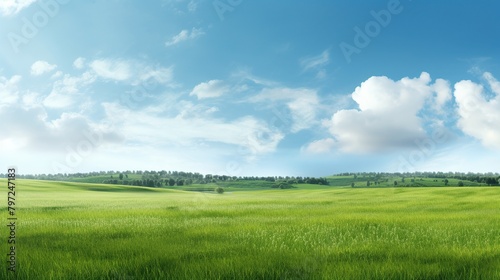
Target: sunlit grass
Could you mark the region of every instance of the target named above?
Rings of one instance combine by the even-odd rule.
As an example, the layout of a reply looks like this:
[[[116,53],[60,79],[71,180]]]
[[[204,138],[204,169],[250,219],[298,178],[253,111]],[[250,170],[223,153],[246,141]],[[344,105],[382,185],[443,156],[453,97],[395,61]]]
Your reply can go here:
[[[305,189],[242,191],[222,194],[204,193],[134,187],[38,181],[18,181],[18,279],[499,279],[500,273],[500,188],[412,188],[390,189],[314,188],[308,185]],[[4,241],[2,252],[8,250]],[[3,270],[0,278],[8,277]]]

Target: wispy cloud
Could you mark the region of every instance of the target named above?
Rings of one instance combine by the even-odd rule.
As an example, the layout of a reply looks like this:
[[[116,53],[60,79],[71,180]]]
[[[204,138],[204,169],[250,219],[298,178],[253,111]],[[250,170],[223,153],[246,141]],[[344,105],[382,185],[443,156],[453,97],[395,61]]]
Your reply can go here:
[[[76,103],[81,100],[82,96],[82,90],[94,83],[96,79],[96,75],[90,72],[86,72],[79,76],[72,76],[67,74],[63,77],[53,83],[53,87],[51,93],[43,100],[43,105],[52,108],[68,108]]]
[[[210,80],[210,81],[198,84],[198,85],[194,87],[194,88],[190,94],[198,97],[198,99],[212,98],[221,96],[229,92],[230,90],[229,86],[225,85],[223,81],[219,80]]]
[[[22,10],[28,7],[32,4],[38,0],[1,0],[0,3],[0,14],[4,16],[6,16],[13,15],[18,13]]]
[[[191,13],[196,11],[198,7],[198,3],[193,0],[191,0],[188,4],[188,11],[191,12]]]
[[[250,99],[251,102],[267,102],[271,101],[273,104],[279,101],[285,102],[286,108],[291,112],[291,118],[290,122],[292,125],[290,130],[293,133],[309,128],[314,125],[316,121],[317,113],[320,102],[316,91],[311,89],[303,88],[294,89],[292,88],[276,87],[278,88],[265,88],[257,95]]]
[[[77,69],[82,69],[85,65],[85,58],[80,57],[78,58],[73,62],[73,66]]]
[[[139,142],[149,146],[160,147],[166,145],[171,147],[182,146],[187,146],[202,142],[224,144],[238,146],[248,150],[250,156],[257,156],[275,151],[276,147],[283,137],[281,133],[274,130],[266,123],[252,116],[246,116],[229,121],[210,117],[211,112],[201,107],[198,113],[192,111],[196,108],[189,103],[184,103],[188,108],[192,113],[185,114],[182,108],[177,116],[167,116],[162,112],[158,112],[154,109],[146,108],[140,111],[132,110],[115,103],[105,103],[104,107],[107,115],[114,123],[120,127],[125,137],[130,143]],[[259,136],[262,135],[269,135],[265,138]],[[183,103],[178,103],[179,107]]]
[[[326,138],[326,139],[317,140],[310,143],[306,146],[302,148],[302,152],[308,153],[311,154],[323,154],[328,153],[332,151],[336,145],[336,141],[334,139],[330,138]]]
[[[309,57],[301,58],[300,63],[304,71],[313,70],[317,70],[327,65],[330,61],[330,55],[328,50],[324,50],[320,55]]]
[[[105,60],[94,60],[90,65],[93,71],[99,76],[108,79],[122,81],[131,78],[132,74],[132,70],[128,62],[121,61],[117,61],[104,59]]]
[[[126,83],[132,85],[137,85],[143,83],[148,83],[152,82],[165,85],[171,85],[173,78],[173,67],[158,67],[142,61],[118,59],[97,59],[89,63],[89,67],[96,76],[103,79]],[[78,60],[84,60],[79,58],[73,63],[84,68],[84,63]]]
[[[185,29],[181,31],[180,32],[180,33],[172,37],[171,40],[167,41],[165,44],[167,47],[175,45],[184,41],[191,40],[205,34],[201,29],[193,28],[190,30]]]
[[[17,75],[15,75],[9,79],[5,77],[0,76],[0,107],[3,105],[10,105],[14,103],[18,100],[19,96],[19,92],[18,85],[21,80],[21,76]]]

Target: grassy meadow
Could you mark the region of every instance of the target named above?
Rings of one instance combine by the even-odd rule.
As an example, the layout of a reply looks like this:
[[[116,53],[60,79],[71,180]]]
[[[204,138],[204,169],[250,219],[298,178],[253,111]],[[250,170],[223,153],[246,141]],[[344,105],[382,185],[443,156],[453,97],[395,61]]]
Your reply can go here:
[[[224,194],[155,188],[26,180],[18,180],[17,185],[17,256],[17,279],[500,279],[500,188],[489,187],[359,188],[304,185],[288,190],[264,189],[232,191],[229,186]],[[7,227],[2,228],[2,255],[7,253]],[[6,192],[1,207],[5,224],[7,220]],[[1,279],[15,278],[3,268],[0,274]],[[0,180],[1,184],[6,186],[6,180]]]

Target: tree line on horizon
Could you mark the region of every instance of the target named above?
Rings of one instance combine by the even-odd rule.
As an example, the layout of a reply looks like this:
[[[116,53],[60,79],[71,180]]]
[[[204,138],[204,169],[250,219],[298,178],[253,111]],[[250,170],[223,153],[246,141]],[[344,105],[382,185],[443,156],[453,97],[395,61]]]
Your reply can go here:
[[[94,178],[105,177],[95,183],[132,185],[137,186],[159,187],[166,186],[182,186],[194,184],[205,184],[221,182],[240,181],[263,181],[275,183],[273,186],[284,186],[280,183],[297,184],[308,184],[329,185],[328,179],[321,177],[283,176],[234,176],[210,174],[202,174],[197,172],[169,171],[164,170],[156,171],[127,170],[125,171],[105,171],[82,173],[35,174],[17,174],[17,178],[28,179],[62,181],[84,181],[85,178]],[[486,173],[462,172],[406,172],[402,173],[398,172],[343,172],[332,176],[351,176],[355,179],[359,179],[364,178],[374,184],[390,177],[413,178],[430,178],[446,180],[453,179],[468,181],[494,186],[500,185],[500,174],[490,172]],[[0,178],[6,178],[7,174],[1,173]]]
[[[285,188],[283,183],[292,184],[311,184],[328,185],[328,180],[324,178],[293,176],[234,176],[210,174],[203,174],[195,172],[171,171],[161,170],[163,171],[143,171],[139,170],[133,171],[128,170],[126,171],[106,171],[82,173],[71,173],[24,175],[18,175],[19,178],[26,179],[42,180],[65,181],[81,181],[81,179],[96,177],[105,177],[97,183],[110,184],[115,184],[137,186],[157,187],[170,186],[168,187],[179,186],[185,186],[195,184],[206,184],[222,182],[237,181],[263,181],[275,183],[273,186],[277,185],[281,188]],[[6,176],[5,174],[0,174],[0,178]]]
[[[465,186],[463,181],[467,181],[490,186],[500,186],[500,174],[491,172],[486,173],[460,172],[408,172],[402,173],[398,172],[394,173],[380,172],[358,172],[356,173],[350,172],[335,174],[334,176],[351,176],[355,179],[363,178],[361,180],[367,180],[367,186],[368,186],[382,182],[388,182],[389,178],[397,177],[401,178],[401,182],[404,183],[406,178],[412,183],[422,178],[426,178],[435,179],[439,179],[443,182],[445,186],[448,186],[449,179],[454,179],[459,180],[458,186]],[[394,180],[394,185],[397,186],[398,182]]]

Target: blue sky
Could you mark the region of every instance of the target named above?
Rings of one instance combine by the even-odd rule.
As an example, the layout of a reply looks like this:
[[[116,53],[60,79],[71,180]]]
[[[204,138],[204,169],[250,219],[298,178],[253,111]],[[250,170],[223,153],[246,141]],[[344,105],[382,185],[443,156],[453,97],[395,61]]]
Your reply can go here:
[[[23,173],[57,173],[108,170],[177,170],[230,175],[282,175],[323,176],[341,172],[372,171],[454,171],[497,172],[500,165],[500,67],[498,3],[493,1],[438,2],[402,0],[366,1],[333,1],[155,0],[148,1],[10,0],[0,2],[0,163],[4,167],[15,165]]]

